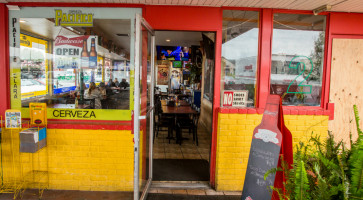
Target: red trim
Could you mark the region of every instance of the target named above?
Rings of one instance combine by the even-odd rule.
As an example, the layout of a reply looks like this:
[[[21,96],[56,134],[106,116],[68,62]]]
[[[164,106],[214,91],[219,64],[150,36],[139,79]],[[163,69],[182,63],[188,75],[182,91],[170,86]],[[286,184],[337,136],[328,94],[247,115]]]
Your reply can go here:
[[[17,5],[20,7],[122,7],[137,8],[141,8],[145,6],[144,4],[132,4],[112,3],[71,3],[53,2],[55,3],[49,2],[10,2],[12,3],[7,3],[7,5]]]
[[[48,123],[47,128],[52,129],[76,129],[97,130],[132,130],[132,126],[131,121],[119,122],[120,123],[110,122],[98,122],[92,121],[94,122],[90,122],[76,121],[78,122],[72,121],[48,121]]]
[[[220,16],[220,22],[219,20],[220,27],[219,25],[220,29],[218,29],[216,33],[215,58],[214,89],[213,108],[212,131],[211,151],[210,162],[210,181],[211,187],[215,188],[215,182],[216,160],[217,145],[218,119],[218,109],[220,106],[221,84],[220,79],[221,81],[221,63],[222,35],[222,27],[223,11],[221,8],[219,12]]]
[[[144,17],[155,30],[170,30],[193,31],[207,31],[216,32],[215,65],[215,70],[213,108],[213,117],[211,149],[210,172],[210,183],[212,187],[215,187],[215,177],[216,155],[217,138],[218,116],[218,109],[220,105],[220,93],[221,63],[222,32],[222,20],[223,16],[221,8],[211,7],[182,6],[154,6],[146,5]],[[183,18],[179,17],[174,13],[183,13]],[[170,17],[164,18],[160,18],[160,13]]]
[[[329,110],[324,110],[324,109],[320,107],[316,107],[302,106],[301,107],[295,106],[283,106],[283,114],[286,115],[321,115],[326,116],[333,117],[334,111],[334,109],[331,105]],[[226,107],[222,107],[224,108],[219,108],[218,111],[220,113],[227,114],[262,114],[264,110],[263,108],[240,108]]]
[[[246,7],[233,7],[223,6],[221,7],[223,12],[223,10],[235,10],[250,11],[256,11],[261,12],[262,10],[262,8],[258,8]]]
[[[185,6],[165,6],[145,5],[145,13],[144,17],[155,30],[170,30],[193,31],[216,31],[222,27],[222,18],[220,15],[221,8],[209,7]],[[176,15],[176,13],[183,13],[183,17]],[[160,17],[160,13],[164,13],[162,14],[169,17]]]
[[[0,38],[2,38],[0,41],[0,85],[3,87],[0,87],[0,94],[2,94],[0,98],[0,115],[4,115],[5,111],[10,108],[10,80],[9,59],[9,42],[8,37],[9,39],[8,26],[8,10],[5,4],[0,4]]]
[[[257,95],[256,108],[264,108],[267,100],[267,97],[270,93],[270,83],[271,61],[271,52],[272,42],[273,20],[273,9],[264,9],[261,13],[261,25],[259,47],[259,67],[257,77],[258,75],[258,81],[256,85],[257,89]]]
[[[331,26],[330,19],[330,15],[328,15],[326,19],[326,28],[325,41],[324,48],[325,46],[324,55],[323,75],[322,88],[321,103],[321,107],[325,109],[327,109],[327,103],[329,102],[330,84],[331,69],[330,56],[329,50],[331,45],[331,42],[329,42],[331,36],[330,27]],[[334,116],[334,111],[333,114]]]

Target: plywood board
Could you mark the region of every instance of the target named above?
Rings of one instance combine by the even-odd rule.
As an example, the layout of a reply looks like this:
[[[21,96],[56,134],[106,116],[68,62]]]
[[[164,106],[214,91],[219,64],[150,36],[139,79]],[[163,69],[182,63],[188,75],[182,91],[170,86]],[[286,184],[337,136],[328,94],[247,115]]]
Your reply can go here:
[[[361,117],[363,120],[363,39],[333,39],[332,56],[331,73],[330,96],[329,102],[334,103],[334,120],[329,121],[329,129],[334,135],[337,141],[343,139],[349,147],[349,133],[352,131],[353,139],[357,139],[357,132],[354,118],[353,105],[357,105]],[[360,127],[363,128],[363,121],[360,122]]]

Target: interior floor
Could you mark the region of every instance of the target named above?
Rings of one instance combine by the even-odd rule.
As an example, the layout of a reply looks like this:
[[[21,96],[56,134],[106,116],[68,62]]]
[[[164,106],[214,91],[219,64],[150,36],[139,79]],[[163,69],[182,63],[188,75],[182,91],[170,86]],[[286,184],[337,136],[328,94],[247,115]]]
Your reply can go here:
[[[188,140],[183,140],[182,145],[176,144],[176,140],[171,140],[169,145],[169,139],[166,138],[168,133],[166,129],[159,131],[159,135],[155,139],[153,149],[153,158],[156,159],[203,159],[209,161],[210,157],[210,153],[211,135],[200,123],[198,126],[198,147],[193,140],[193,135],[189,134],[188,130],[183,130],[183,137],[188,138]],[[174,135],[175,137],[175,130]]]

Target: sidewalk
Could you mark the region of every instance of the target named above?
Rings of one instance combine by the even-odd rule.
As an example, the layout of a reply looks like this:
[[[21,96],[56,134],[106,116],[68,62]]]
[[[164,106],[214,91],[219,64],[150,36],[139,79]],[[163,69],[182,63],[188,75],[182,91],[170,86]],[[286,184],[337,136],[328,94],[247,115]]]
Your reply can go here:
[[[150,189],[150,192],[148,196],[147,200],[240,200],[241,196],[240,192],[217,192],[211,189],[189,189],[185,190],[175,189]],[[48,200],[115,200],[133,200],[133,192],[110,192],[88,191],[80,191],[58,190],[45,190],[41,199]],[[17,199],[30,200],[39,200],[38,190],[26,190],[22,197],[18,196]],[[0,200],[10,200],[14,198],[14,194],[10,193],[6,193],[4,194],[0,194]]]

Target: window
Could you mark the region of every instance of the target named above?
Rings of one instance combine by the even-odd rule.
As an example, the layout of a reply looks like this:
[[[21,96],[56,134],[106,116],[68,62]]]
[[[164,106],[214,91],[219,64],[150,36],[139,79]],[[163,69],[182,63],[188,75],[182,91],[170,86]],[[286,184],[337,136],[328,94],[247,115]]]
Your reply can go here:
[[[46,102],[48,107],[51,108],[110,109],[129,109],[129,95],[130,69],[126,67],[127,58],[126,53],[120,50],[130,46],[130,41],[123,39],[123,40],[110,37],[106,39],[103,35],[110,32],[121,32],[126,35],[130,35],[130,28],[121,30],[114,27],[110,29],[110,27],[113,23],[128,27],[130,27],[130,20],[120,20],[94,19],[94,27],[90,28],[74,27],[56,27],[51,19],[37,18],[21,18],[20,30],[21,34],[20,47],[21,69],[21,99],[22,107],[28,107],[30,102]],[[29,30],[29,27],[33,27],[37,24],[47,24],[44,28],[48,28],[53,31],[53,35],[48,35],[42,36],[42,30]],[[122,81],[126,83],[124,87],[119,87]],[[25,35],[31,31],[31,36]],[[107,75],[103,77],[101,73],[106,73]],[[48,48],[50,43],[53,48]]]
[[[30,103],[46,103],[49,110],[48,119],[88,119],[111,120],[130,120],[130,116],[132,105],[129,100],[133,98],[133,92],[129,92],[133,87],[133,66],[129,66],[133,61],[134,49],[132,45],[134,40],[132,33],[134,14],[141,12],[141,9],[117,8],[25,8],[18,12],[10,11],[10,41],[15,41],[10,45],[11,95],[11,108],[22,110],[22,118],[29,118],[28,108]],[[38,13],[35,18],[33,13]]]
[[[223,30],[222,53],[221,88],[222,106],[244,106],[253,107],[255,103],[256,78],[257,70],[259,24],[259,12],[251,11],[225,10],[223,12]],[[235,94],[236,97],[244,97],[242,98],[228,98],[228,94]],[[248,98],[244,98],[246,94]]]
[[[290,14],[284,14],[276,13],[274,16],[271,65],[271,81],[270,93],[281,95],[283,99],[283,105],[308,106],[319,106],[321,101],[321,92],[324,58],[325,26],[325,16]]]

